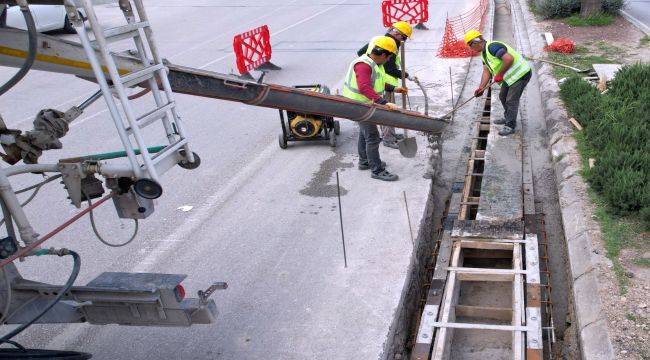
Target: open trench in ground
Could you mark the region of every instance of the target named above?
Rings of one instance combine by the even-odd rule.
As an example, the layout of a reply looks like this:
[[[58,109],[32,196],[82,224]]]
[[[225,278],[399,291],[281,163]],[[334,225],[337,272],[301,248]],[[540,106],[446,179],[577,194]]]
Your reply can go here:
[[[440,243],[445,229],[449,230],[453,225],[453,220],[448,217],[450,201],[453,192],[458,191],[466,181],[466,171],[471,152],[487,148],[487,131],[489,132],[489,119],[502,116],[500,107],[491,113],[490,99],[498,100],[498,91],[488,95],[487,101],[476,101],[476,106],[459,111],[443,135],[442,153],[438,161],[437,175],[433,183],[412,257],[410,272],[384,350],[383,359],[405,359],[410,357],[417,337],[420,319],[432,281]],[[518,122],[522,148],[532,173],[532,185],[534,189],[534,208],[539,227],[539,246],[544,352],[544,359],[580,358],[572,317],[573,312],[568,267],[567,252],[551,155],[549,149],[546,123],[542,109],[539,85],[534,73],[521,100]],[[530,45],[520,19],[513,12],[513,3],[508,0],[497,0],[490,4],[485,34],[487,38],[504,41],[517,49]],[[463,337],[453,340],[451,359],[467,359],[470,353],[485,357],[488,353],[481,353],[481,347],[492,347],[497,339],[486,334],[482,340],[465,343]],[[465,85],[460,98],[465,99],[473,95],[473,90],[479,82],[482,66],[480,58],[476,57],[470,61]],[[460,297],[470,298],[476,296],[488,297],[495,296],[494,301],[499,302],[498,291],[477,292],[472,287],[462,287]],[[512,353],[505,351],[500,354],[491,353],[489,358],[512,358]],[[487,115],[488,126],[480,128],[481,124],[476,119]],[[483,172],[483,163],[474,165],[478,171]],[[477,261],[500,261],[497,257]],[[468,347],[467,353],[453,347],[461,348]],[[513,180],[523,185],[522,178]],[[468,212],[477,211],[469,205]],[[481,299],[487,302],[491,299]]]

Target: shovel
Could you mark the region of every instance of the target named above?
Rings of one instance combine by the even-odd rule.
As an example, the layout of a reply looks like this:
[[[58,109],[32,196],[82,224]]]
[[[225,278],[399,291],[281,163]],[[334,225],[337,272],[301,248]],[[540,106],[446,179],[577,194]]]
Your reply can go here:
[[[412,158],[416,155],[418,148],[417,141],[415,137],[409,137],[407,129],[404,129],[404,138],[398,141],[398,148],[402,156],[408,158]],[[400,52],[401,50],[401,73],[402,87],[406,89],[406,79],[404,70],[405,68],[405,44],[406,43],[402,42]],[[407,94],[402,93],[402,106],[406,111],[407,103]]]
[[[449,118],[452,114],[465,105],[475,98],[473,95],[472,97],[471,97],[459,105],[452,109],[452,110],[442,117],[442,119]],[[490,87],[493,83],[491,79],[488,84],[481,90],[484,91]]]

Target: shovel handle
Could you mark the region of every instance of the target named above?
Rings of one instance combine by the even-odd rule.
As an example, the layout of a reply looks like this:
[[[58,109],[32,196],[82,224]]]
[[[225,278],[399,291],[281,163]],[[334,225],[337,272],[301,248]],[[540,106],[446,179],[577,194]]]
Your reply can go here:
[[[406,88],[405,65],[405,41],[401,41],[400,47],[401,61],[401,78],[402,86],[405,90]],[[405,111],[407,108],[407,95],[406,93],[402,93],[402,106]],[[408,135],[408,130],[404,129],[405,137],[409,136]]]
[[[445,115],[442,117],[445,118],[452,114],[460,108],[467,104],[468,103],[476,97],[471,97],[459,105],[454,108],[449,112]],[[488,88],[493,84],[493,81],[491,79],[486,86],[481,89],[481,91],[485,91]]]

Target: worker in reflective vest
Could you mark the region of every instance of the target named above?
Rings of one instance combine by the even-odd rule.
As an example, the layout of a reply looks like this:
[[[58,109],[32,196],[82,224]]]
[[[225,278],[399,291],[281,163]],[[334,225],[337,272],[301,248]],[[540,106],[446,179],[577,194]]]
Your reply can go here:
[[[402,76],[402,59],[399,51],[400,43],[411,37],[413,30],[409,23],[402,21],[393,24],[385,35],[394,39],[397,45],[397,54],[389,59],[387,62],[382,65],[385,75],[385,82],[395,87],[399,87],[399,82]],[[398,141],[405,137],[401,134],[396,134],[394,127],[386,126],[380,126],[384,146],[397,149],[398,147]],[[383,36],[373,37],[370,42],[362,47],[357,53],[358,57],[369,53],[374,47],[376,40]],[[385,97],[388,102],[395,103],[394,93],[391,91],[386,91]],[[405,78],[410,76],[405,72]]]
[[[397,53],[397,44],[391,37],[382,37],[376,41],[370,54],[364,54],[351,62],[344,82],[343,93],[344,97],[357,101],[370,104],[375,103],[384,105],[394,110],[399,109],[396,105],[387,101],[383,96],[386,90],[402,93],[408,91],[400,87],[395,87],[385,82],[385,76],[381,65]],[[396,181],[399,177],[386,170],[386,164],[381,161],[379,153],[380,135],[376,125],[362,121],[358,123],[360,128],[358,141],[359,169],[364,170],[371,169],[371,178],[387,181]]]
[[[497,41],[492,41],[488,42],[484,40],[481,33],[476,30],[470,30],[465,35],[465,41],[471,49],[481,53],[482,60],[484,65],[484,70],[479,88],[475,90],[475,96],[478,97],[482,95],[484,89],[492,77],[494,83],[501,83],[501,88],[499,98],[504,108],[504,118],[493,121],[496,124],[502,124],[506,125],[499,131],[499,135],[506,136],[515,132],[517,115],[521,96],[532,75],[531,68],[522,55],[505,43]]]

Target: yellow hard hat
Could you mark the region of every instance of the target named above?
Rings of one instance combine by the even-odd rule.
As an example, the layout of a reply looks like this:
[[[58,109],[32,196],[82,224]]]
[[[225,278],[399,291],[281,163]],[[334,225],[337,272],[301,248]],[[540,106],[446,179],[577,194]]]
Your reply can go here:
[[[395,41],[393,38],[386,36],[381,36],[379,37],[378,37],[374,44],[375,46],[392,53],[395,54],[397,53],[397,46]]]
[[[475,39],[483,35],[477,30],[474,29],[470,30],[465,34],[464,39],[465,43],[469,45],[470,42]]]
[[[392,27],[393,28],[397,30],[403,34],[408,38],[410,38],[413,32],[413,30],[410,24],[404,21],[400,21],[393,24]]]

